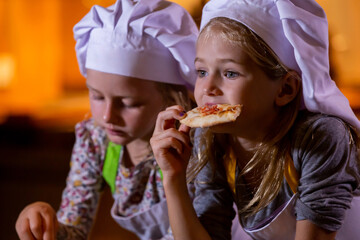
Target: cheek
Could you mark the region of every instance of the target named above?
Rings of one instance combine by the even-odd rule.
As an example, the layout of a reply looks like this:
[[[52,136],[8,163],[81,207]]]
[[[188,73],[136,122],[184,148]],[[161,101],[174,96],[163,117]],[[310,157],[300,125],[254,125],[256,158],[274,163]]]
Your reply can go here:
[[[142,117],[142,123],[148,127],[146,128],[151,128],[151,129],[155,126],[158,114],[158,113],[163,109],[159,107],[157,108],[152,108],[152,110],[151,111],[147,111]]]
[[[131,125],[135,128],[137,128],[140,130],[145,130],[145,128],[152,128],[155,124],[157,117],[159,111],[161,110],[154,107],[150,108],[149,107],[144,111],[138,111],[123,113],[122,115],[127,125]]]
[[[140,138],[149,134],[153,135],[152,134],[155,124],[157,115],[154,115],[154,113],[139,113],[135,114],[130,114],[124,115],[124,118],[125,124],[130,131],[133,132],[133,136],[137,138]]]
[[[274,110],[273,98],[266,93],[267,92],[261,92],[263,93],[257,92],[259,93],[250,94],[246,94],[246,92],[243,96],[244,108],[243,114],[247,116],[251,115],[251,118],[257,116],[262,116],[265,120],[270,112],[271,114]]]
[[[197,80],[195,85],[194,92],[195,101],[196,101],[198,105],[200,104],[201,96],[202,96],[204,92],[203,87],[200,80]]]
[[[222,89],[223,92],[226,97],[227,101],[232,104],[239,104],[248,105],[248,102],[251,102],[251,99],[253,94],[250,93],[248,88],[246,85],[238,84],[226,84]]]
[[[105,108],[106,107],[102,104],[97,102],[90,101],[90,107],[91,113],[93,118],[99,122],[99,120],[103,119],[103,112]]]
[[[265,108],[269,108],[270,109],[274,108],[275,104],[275,100],[277,95],[278,89],[278,87],[276,83],[271,83],[273,84],[269,84],[260,89],[259,90],[259,94],[257,94],[263,97],[261,98],[259,98],[258,101],[261,101]]]

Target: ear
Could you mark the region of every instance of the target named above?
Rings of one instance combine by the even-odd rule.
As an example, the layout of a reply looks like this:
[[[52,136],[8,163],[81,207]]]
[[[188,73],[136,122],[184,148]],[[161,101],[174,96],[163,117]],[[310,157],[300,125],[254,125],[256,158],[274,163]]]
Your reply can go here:
[[[275,99],[275,104],[280,107],[285,105],[292,101],[297,95],[300,87],[300,81],[298,77],[297,78],[298,74],[294,71],[290,71],[285,75],[281,81],[282,83],[278,93]]]

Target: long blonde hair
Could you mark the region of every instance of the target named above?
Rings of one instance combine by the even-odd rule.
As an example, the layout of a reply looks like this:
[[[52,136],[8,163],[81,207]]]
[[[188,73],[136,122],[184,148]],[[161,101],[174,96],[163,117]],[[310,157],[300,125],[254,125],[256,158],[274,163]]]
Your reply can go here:
[[[157,88],[162,95],[164,100],[164,104],[163,108],[165,109],[167,107],[174,105],[180,105],[184,107],[186,111],[189,110],[193,107],[194,103],[192,96],[188,89],[183,85],[179,85],[167,83],[157,82]]]
[[[281,108],[271,132],[263,139],[262,143],[258,146],[254,155],[242,171],[241,174],[245,174],[255,169],[260,172],[262,177],[259,181],[258,186],[253,193],[253,197],[247,205],[240,209],[240,213],[246,213],[246,215],[251,215],[263,208],[274,199],[280,190],[284,175],[284,167],[286,157],[290,150],[289,139],[289,132],[296,118],[300,107],[301,99],[300,89],[297,96],[288,104]],[[240,46],[265,73],[271,79],[277,80],[288,74],[300,81],[299,75],[287,68],[267,44],[251,30],[239,22],[223,17],[219,17],[211,20],[203,29],[200,34],[201,37],[206,38],[212,37],[215,31],[218,38],[219,36],[229,43],[235,46]],[[196,147],[197,156],[192,157],[188,170],[188,181],[192,181],[203,167],[209,162],[214,167],[216,163],[213,145],[215,142],[215,135],[207,129],[204,129],[199,139],[199,143]]]

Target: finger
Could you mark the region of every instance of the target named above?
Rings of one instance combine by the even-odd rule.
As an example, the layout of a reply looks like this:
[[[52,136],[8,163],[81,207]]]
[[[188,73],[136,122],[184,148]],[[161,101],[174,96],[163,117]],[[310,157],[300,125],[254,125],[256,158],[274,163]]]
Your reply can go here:
[[[30,230],[35,239],[43,239],[43,220],[41,215],[39,214],[37,214],[33,216],[31,217],[33,218],[29,219],[29,224]]]
[[[181,172],[186,169],[190,155],[191,151],[191,148],[182,144],[178,141],[170,138],[164,138],[166,139],[161,139],[157,141],[156,146],[159,149],[154,150],[155,159],[159,165],[165,175],[169,171],[170,173]]]
[[[57,222],[56,218],[56,214],[54,218],[54,214],[50,213],[48,214],[46,213],[42,215],[43,219],[43,240],[55,240],[55,221]]]
[[[184,111],[184,108],[182,106],[178,105],[172,105],[174,106],[170,106],[165,109],[168,110],[177,110],[181,112],[182,111]]]
[[[188,132],[182,132],[177,130],[173,128],[170,128],[155,136],[152,137],[153,141],[155,141],[165,139],[172,139],[178,141],[179,141],[180,144],[183,144],[187,146],[191,146],[190,138]]]
[[[190,132],[191,128],[183,124],[181,124],[178,130],[181,132],[188,134]]]
[[[179,154],[181,154],[183,150],[183,145],[180,141],[175,138],[171,137],[165,137],[167,138],[160,137],[162,138],[154,139],[152,140],[152,144],[151,142],[155,155],[158,156],[166,155],[170,150],[171,149],[175,149],[175,151]]]
[[[168,139],[162,139],[157,142],[157,145],[161,147],[157,152],[156,150],[155,158],[159,166],[162,170],[163,176],[167,175],[168,173],[171,175],[175,173],[185,172],[190,150],[182,145],[178,145],[177,146],[178,142],[173,142]]]
[[[159,113],[158,116],[155,127],[154,134],[160,132],[169,128],[175,127],[175,121],[178,120],[182,119],[184,116],[184,108],[178,105],[176,105],[166,108],[166,110]]]
[[[53,234],[56,234],[52,231],[53,232],[47,231],[45,231],[43,236],[43,240],[55,240],[55,235]]]
[[[33,236],[30,229],[29,219],[23,220],[23,219],[16,221],[16,231],[18,235],[20,240],[36,240]]]

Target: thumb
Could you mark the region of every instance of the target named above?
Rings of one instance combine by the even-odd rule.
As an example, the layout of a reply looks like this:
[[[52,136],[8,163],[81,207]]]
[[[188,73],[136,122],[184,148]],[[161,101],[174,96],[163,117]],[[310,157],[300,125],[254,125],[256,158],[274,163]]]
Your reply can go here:
[[[189,132],[191,128],[183,124],[181,124],[178,130],[181,132],[185,133],[189,133]]]

